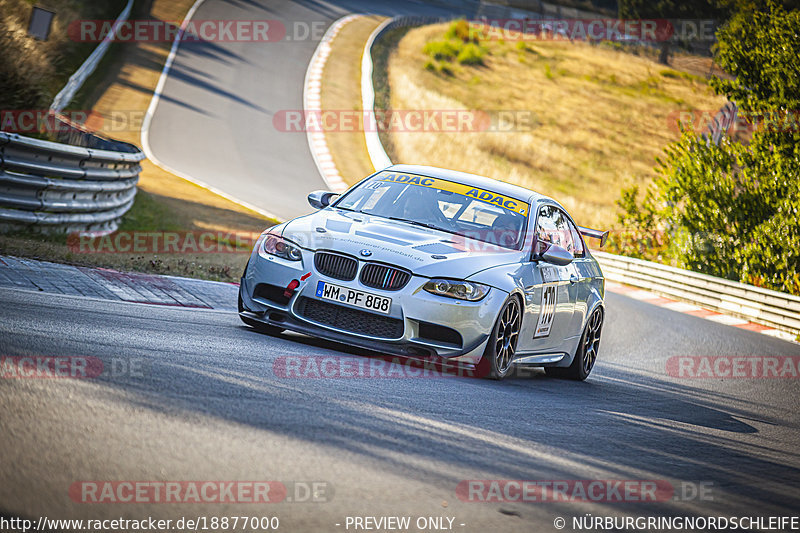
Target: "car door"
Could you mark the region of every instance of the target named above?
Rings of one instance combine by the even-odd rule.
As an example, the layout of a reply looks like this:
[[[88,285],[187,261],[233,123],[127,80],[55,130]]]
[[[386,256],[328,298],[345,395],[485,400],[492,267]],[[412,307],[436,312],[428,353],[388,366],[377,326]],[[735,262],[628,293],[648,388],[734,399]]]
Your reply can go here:
[[[590,298],[591,286],[595,273],[594,265],[591,259],[587,257],[585,243],[577,227],[572,220],[567,220],[572,236],[573,248],[569,250],[575,258],[570,265],[571,292],[574,293],[574,303],[575,307],[571,325],[566,333],[567,337],[581,335],[584,320],[588,311],[587,304]]]
[[[525,313],[521,330],[521,343],[520,352],[546,352],[560,347],[572,328],[572,321],[578,292],[574,267],[572,265],[560,266],[546,263],[542,261],[530,261],[524,266],[522,277],[525,294]],[[553,244],[564,247],[569,246],[572,241],[567,216],[554,205],[542,205],[538,211],[532,252]]]

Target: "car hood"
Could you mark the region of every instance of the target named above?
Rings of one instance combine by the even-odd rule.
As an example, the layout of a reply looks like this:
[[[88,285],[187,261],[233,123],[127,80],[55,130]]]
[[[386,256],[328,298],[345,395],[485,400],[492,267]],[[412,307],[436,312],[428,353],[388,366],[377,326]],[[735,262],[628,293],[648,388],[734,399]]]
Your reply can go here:
[[[309,250],[333,250],[354,256],[361,260],[382,262],[405,268],[420,276],[465,279],[487,268],[523,261],[524,252],[495,246],[462,236],[369,215],[328,208],[290,221],[275,229],[286,238]]]

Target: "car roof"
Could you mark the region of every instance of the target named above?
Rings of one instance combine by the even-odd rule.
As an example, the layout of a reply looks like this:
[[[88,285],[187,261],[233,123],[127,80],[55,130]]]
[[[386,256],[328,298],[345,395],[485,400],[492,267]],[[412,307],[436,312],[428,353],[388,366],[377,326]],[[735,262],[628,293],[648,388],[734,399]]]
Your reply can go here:
[[[469,173],[435,167],[419,165],[395,164],[384,170],[389,170],[448,180],[487,190],[530,203],[537,203],[544,200],[552,201],[559,204],[548,197],[526,188],[487,177]]]

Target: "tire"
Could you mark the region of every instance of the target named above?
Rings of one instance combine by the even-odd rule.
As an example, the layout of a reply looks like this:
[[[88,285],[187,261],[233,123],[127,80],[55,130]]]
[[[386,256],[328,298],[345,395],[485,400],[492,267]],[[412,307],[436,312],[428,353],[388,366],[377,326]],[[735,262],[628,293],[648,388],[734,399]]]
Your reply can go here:
[[[272,335],[277,335],[284,331],[284,328],[281,328],[263,323],[238,314],[243,323],[260,333]],[[238,295],[238,312],[241,313],[245,310],[242,298],[242,287],[240,283]]]
[[[522,316],[522,310],[518,299],[512,296],[506,302],[500,312],[493,328],[483,356],[477,367],[478,375],[489,379],[500,380],[504,379],[509,373],[516,350]]]
[[[546,367],[545,370],[548,376],[583,381],[588,377],[592,370],[596,361],[600,344],[600,340],[604,318],[604,312],[602,308],[598,306],[592,313],[586,325],[571,365],[565,368],[559,367]]]

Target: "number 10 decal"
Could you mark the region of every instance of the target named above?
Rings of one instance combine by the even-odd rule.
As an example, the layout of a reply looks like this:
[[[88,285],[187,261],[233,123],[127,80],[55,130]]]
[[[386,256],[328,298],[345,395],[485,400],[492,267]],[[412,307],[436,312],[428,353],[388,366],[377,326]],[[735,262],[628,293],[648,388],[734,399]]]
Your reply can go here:
[[[545,285],[542,289],[542,298],[538,323],[534,334],[534,338],[545,337],[549,335],[554,320],[557,300],[557,285]]]

